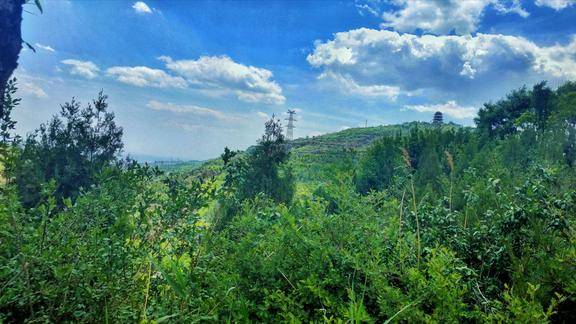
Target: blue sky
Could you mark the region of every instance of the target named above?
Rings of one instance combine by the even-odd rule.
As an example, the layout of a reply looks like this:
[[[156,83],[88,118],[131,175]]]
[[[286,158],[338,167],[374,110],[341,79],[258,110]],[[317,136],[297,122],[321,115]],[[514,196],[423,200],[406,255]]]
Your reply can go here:
[[[283,117],[286,109],[297,109],[296,137],[311,136],[365,125],[392,124],[415,120],[429,121],[434,111],[444,111],[445,119],[472,126],[475,113],[484,102],[497,99],[515,88],[547,79],[553,86],[576,77],[576,3],[572,0],[498,0],[282,1],[59,1],[43,1],[44,14],[37,14],[33,6],[28,4],[23,23],[23,38],[35,46],[36,52],[22,51],[18,73],[22,103],[15,113],[20,134],[29,133],[59,111],[59,105],[75,97],[85,104],[102,88],[109,97],[110,106],[124,130],[125,153],[161,158],[206,159],[219,155],[225,146],[241,150],[253,144],[263,131],[263,122],[273,114]]]

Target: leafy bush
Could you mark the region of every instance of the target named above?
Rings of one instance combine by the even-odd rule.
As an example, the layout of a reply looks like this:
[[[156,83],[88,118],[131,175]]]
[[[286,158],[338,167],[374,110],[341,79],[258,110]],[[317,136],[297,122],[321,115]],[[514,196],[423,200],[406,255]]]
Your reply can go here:
[[[93,184],[96,176],[101,170],[115,161],[123,146],[121,139],[123,130],[115,124],[113,113],[108,111],[107,97],[100,92],[97,99],[81,110],[80,103],[74,100],[61,106],[60,116],[56,116],[47,124],[42,124],[33,135],[29,136],[26,140],[20,156],[20,160],[15,171],[15,175],[23,204],[27,207],[35,207],[40,201],[41,186],[52,179],[56,182],[55,195],[59,205],[64,198],[77,196],[82,188],[87,189]]]

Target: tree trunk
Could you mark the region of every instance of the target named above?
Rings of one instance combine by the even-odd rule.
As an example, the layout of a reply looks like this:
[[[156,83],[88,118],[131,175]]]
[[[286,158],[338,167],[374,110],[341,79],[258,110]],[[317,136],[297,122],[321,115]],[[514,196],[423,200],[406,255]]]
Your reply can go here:
[[[21,25],[24,0],[0,0],[0,95],[3,96],[7,83],[17,66],[19,54],[22,48]],[[3,100],[0,100],[0,116],[3,116]]]

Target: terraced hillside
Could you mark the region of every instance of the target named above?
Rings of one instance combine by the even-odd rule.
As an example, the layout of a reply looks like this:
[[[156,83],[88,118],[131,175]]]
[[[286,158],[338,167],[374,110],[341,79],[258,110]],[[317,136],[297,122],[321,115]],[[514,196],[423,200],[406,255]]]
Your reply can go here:
[[[382,125],[373,127],[351,128],[344,130],[312,137],[300,138],[294,140],[291,144],[291,153],[290,164],[298,183],[322,182],[324,178],[330,178],[329,169],[335,165],[340,168],[351,168],[355,163],[358,157],[372,142],[384,136],[395,135],[405,135],[415,128],[429,128],[438,127],[426,122],[410,122],[397,125]],[[158,162],[151,164],[167,172],[173,172],[190,173],[196,176],[214,176],[220,173],[222,166],[222,160],[217,157],[203,162],[199,161],[172,162],[170,163]],[[463,127],[456,124],[451,123],[442,125],[443,129],[448,130]]]
[[[352,166],[355,162],[359,154],[369,146],[375,140],[384,136],[397,135],[407,135],[412,129],[419,128],[432,128],[437,126],[424,122],[410,122],[397,125],[383,125],[374,127],[352,128],[337,132],[309,138],[301,138],[294,140],[291,144],[291,162],[295,175],[300,182],[306,182],[322,180],[324,176],[329,176],[326,172],[327,167],[337,164],[342,168],[347,168]],[[441,127],[447,130],[462,127],[456,124],[446,124]]]

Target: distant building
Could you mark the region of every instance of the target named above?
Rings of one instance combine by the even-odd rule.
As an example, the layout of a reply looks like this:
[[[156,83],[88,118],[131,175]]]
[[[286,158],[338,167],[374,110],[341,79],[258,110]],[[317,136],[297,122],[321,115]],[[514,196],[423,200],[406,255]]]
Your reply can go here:
[[[442,112],[438,111],[434,114],[432,124],[437,125],[442,125],[443,123],[443,116]]]

